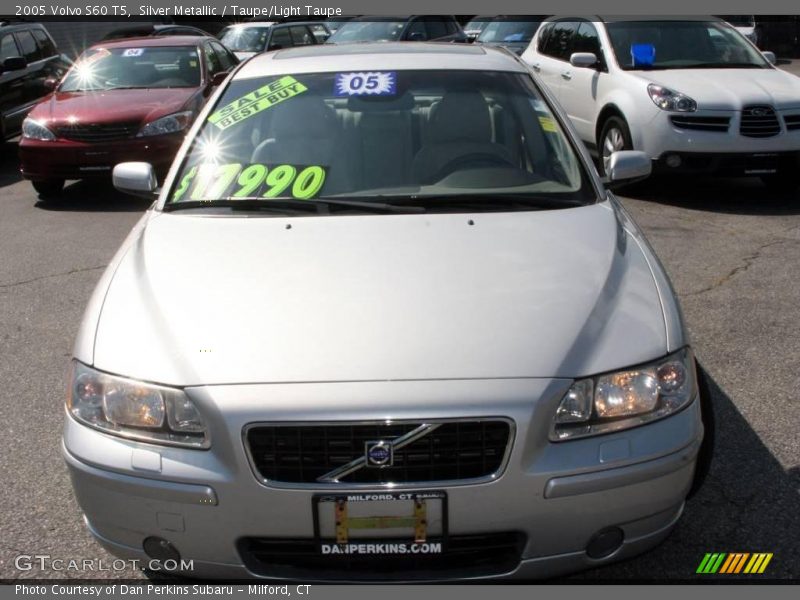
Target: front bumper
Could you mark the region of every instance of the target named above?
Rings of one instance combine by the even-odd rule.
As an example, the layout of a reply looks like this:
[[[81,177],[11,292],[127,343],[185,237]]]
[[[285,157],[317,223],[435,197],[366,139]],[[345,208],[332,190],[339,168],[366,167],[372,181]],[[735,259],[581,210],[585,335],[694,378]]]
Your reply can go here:
[[[128,441],[91,430],[66,417],[64,454],[79,503],[92,533],[111,552],[124,558],[147,560],[141,544],[149,535],[167,539],[194,567],[187,575],[227,579],[254,578],[321,580],[369,580],[370,572],[356,569],[304,569],[302,564],[264,564],[243,551],[245,539],[310,541],[313,537],[312,497],[323,489],[270,487],[257,480],[250,467],[241,436],[242,426],[270,415],[276,421],[326,421],[388,418],[454,417],[449,397],[460,396],[463,400],[457,417],[486,416],[486,406],[516,422],[516,435],[505,472],[491,483],[460,485],[418,485],[407,489],[446,491],[450,536],[516,532],[525,541],[513,565],[463,565],[435,572],[420,570],[393,573],[389,579],[464,580],[492,577],[509,578],[549,577],[633,556],[661,542],[678,519],[693,476],[695,460],[703,432],[697,400],[672,417],[628,431],[556,444],[547,441],[548,417],[570,383],[562,380],[471,381],[467,382],[394,382],[390,384],[305,384],[301,386],[237,386],[191,390],[192,398],[218,417],[214,406],[226,405],[226,420],[214,419],[211,450],[203,451],[161,447]],[[585,548],[596,532],[613,527],[621,528],[625,542],[610,555],[596,561],[587,555]],[[291,410],[265,410],[272,396],[291,398]],[[337,399],[342,392],[352,400],[350,409],[320,403],[319,398]],[[387,401],[376,415],[375,400],[378,385],[391,388]],[[425,402],[407,401],[420,395],[426,389]],[[347,485],[339,485],[335,492],[349,492]],[[381,556],[376,559],[391,562],[391,557]],[[506,400],[487,403],[487,398]]]
[[[102,177],[109,178],[115,164],[128,161],[142,161],[151,163],[160,178],[164,178],[184,138],[183,133],[179,133],[109,142],[95,143],[78,142],[60,139],[49,142],[23,138],[19,145],[19,153],[21,164],[21,172],[24,178],[32,180],[61,179],[80,179]]]
[[[740,134],[742,111],[716,111],[705,110],[692,113],[674,113],[658,111],[650,118],[639,124],[631,123],[634,148],[645,152],[654,162],[654,170],[675,173],[714,173],[735,176],[768,174],[783,169],[796,170],[800,164],[800,129],[793,125],[790,129],[787,119],[790,115],[781,111],[776,112],[780,132],[770,137],[750,137]],[[672,118],[705,120],[727,119],[727,129],[713,131],[690,129],[685,126],[677,126]],[[666,162],[669,156],[680,156],[679,166],[671,166]],[[792,116],[800,114],[800,110],[790,111]],[[699,126],[696,120],[691,126]]]

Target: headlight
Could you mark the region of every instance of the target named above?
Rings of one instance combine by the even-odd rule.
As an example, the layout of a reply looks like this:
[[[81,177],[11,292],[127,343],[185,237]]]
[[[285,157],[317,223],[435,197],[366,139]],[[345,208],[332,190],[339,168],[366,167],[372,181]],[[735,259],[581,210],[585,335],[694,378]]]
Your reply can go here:
[[[197,408],[182,390],[154,385],[105,374],[73,360],[67,400],[67,408],[70,414],[81,423],[108,433],[128,438],[162,444],[202,448],[208,448],[210,444],[207,429]]]
[[[637,426],[669,415],[685,407],[696,395],[697,389],[694,357],[690,349],[686,348],[653,363],[574,382],[561,401],[556,411],[550,436],[551,441],[560,441],[610,432]]]
[[[190,110],[185,112],[175,113],[152,121],[144,125],[137,135],[137,137],[142,137],[167,134],[181,131],[187,128],[192,122],[193,114]]]
[[[667,88],[653,84],[649,84],[647,89],[651,99],[661,110],[680,112],[693,112],[697,110],[697,104],[693,99],[681,93],[673,91]]]
[[[30,118],[25,118],[22,125],[22,137],[25,138],[44,141],[54,141],[56,138],[54,134],[44,125]]]

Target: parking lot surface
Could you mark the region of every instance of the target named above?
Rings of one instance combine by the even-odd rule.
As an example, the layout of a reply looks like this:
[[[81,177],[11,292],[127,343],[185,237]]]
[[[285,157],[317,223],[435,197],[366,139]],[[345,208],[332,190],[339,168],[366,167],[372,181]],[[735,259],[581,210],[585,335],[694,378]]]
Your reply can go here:
[[[715,454],[707,484],[686,505],[684,516],[671,536],[655,550],[632,560],[577,575],[575,579],[632,580],[692,580],[705,552],[774,552],[765,578],[800,578],[797,505],[800,498],[800,413],[797,396],[797,368],[800,355],[800,278],[800,193],[782,196],[769,192],[755,180],[666,178],[622,192],[624,205],[643,228],[670,275],[680,298],[697,355],[710,377],[716,418]],[[0,522],[0,578],[77,577],[91,578],[142,577],[138,572],[27,570],[16,569],[15,556],[42,555],[63,559],[113,559],[87,534],[60,453],[65,371],[83,309],[107,262],[150,202],[120,195],[108,185],[84,182],[70,184],[59,201],[39,201],[28,183],[17,175],[16,144],[5,143],[0,160],[0,413],[3,424],[0,452],[2,479]]]

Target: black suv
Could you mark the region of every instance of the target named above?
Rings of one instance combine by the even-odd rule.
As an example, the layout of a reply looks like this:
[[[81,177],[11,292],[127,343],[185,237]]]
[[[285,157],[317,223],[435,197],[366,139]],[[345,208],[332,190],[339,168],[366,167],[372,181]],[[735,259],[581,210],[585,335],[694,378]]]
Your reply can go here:
[[[40,99],[51,92],[55,82],[61,78],[70,67],[69,61],[59,53],[52,39],[43,25],[31,23],[0,24],[0,139],[6,140],[19,134],[22,122],[29,111]]]

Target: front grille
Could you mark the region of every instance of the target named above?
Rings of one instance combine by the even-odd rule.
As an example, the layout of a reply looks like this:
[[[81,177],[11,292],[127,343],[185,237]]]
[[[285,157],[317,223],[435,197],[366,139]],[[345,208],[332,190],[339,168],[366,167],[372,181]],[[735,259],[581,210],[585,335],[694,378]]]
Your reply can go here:
[[[729,127],[730,117],[698,116],[678,116],[677,115],[669,117],[674,126],[682,129],[703,131],[720,132],[727,132]]]
[[[239,541],[238,548],[243,561],[249,570],[262,576],[308,580],[418,580],[499,575],[510,572],[518,567],[526,541],[525,534],[514,532],[484,534],[452,535],[443,544],[443,552],[439,554],[363,555],[330,554],[322,556],[314,539],[243,538]]]
[[[317,480],[338,468],[365,457],[365,443],[372,441],[393,441],[421,427],[422,423],[399,422],[388,424],[382,423],[362,424],[253,425],[247,428],[245,436],[254,467],[264,480],[292,484],[326,484]],[[488,477],[501,471],[511,440],[511,429],[508,422],[499,420],[455,421],[438,423],[436,428],[401,448],[394,448],[392,465],[379,468],[364,466],[336,479],[342,483],[378,484],[465,480]]]
[[[786,127],[787,131],[800,130],[800,114],[795,115],[784,115],[784,120]]]
[[[134,136],[139,128],[139,123],[107,124],[76,124],[63,126],[56,129],[55,134],[59,137],[70,140],[82,142],[103,142],[118,141],[128,139]]]
[[[740,127],[740,132],[742,136],[757,138],[771,137],[780,134],[781,127],[776,114],[773,108],[768,106],[750,106],[744,108],[742,112]]]

